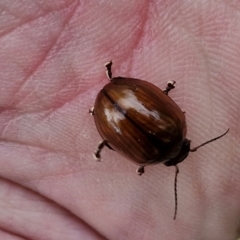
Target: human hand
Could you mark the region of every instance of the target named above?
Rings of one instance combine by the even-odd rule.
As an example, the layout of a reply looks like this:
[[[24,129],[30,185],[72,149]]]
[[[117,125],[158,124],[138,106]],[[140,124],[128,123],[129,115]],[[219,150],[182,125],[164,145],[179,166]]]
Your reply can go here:
[[[1,2],[0,49],[0,106],[1,110],[0,121],[1,137],[0,148],[1,190],[0,239],[66,239],[70,240],[81,239],[144,239],[148,240],[171,239],[202,239],[206,240],[235,239],[239,236],[240,192],[239,129],[239,93],[240,35],[238,10],[240,5],[230,1],[221,3],[197,1],[191,2],[162,1],[151,3],[144,1],[132,1],[128,3],[117,1],[82,2],[65,0],[66,1],[22,2]],[[229,127],[231,131],[223,138],[189,155],[183,163],[179,164],[180,172],[178,180],[178,211],[177,220],[173,221],[174,205],[174,193],[173,188],[174,168],[168,168],[161,164],[147,167],[144,175],[140,177],[135,173],[136,166],[115,152],[105,149],[102,154],[102,163],[93,161],[92,154],[101,139],[95,128],[93,119],[88,114],[88,109],[92,107],[97,93],[108,81],[105,75],[104,63],[110,59],[114,60],[113,75],[138,78],[151,82],[161,88],[165,87],[167,81],[173,80],[177,82],[175,90],[171,91],[170,96],[186,113],[188,129],[187,137],[192,140],[192,147],[221,134]]]

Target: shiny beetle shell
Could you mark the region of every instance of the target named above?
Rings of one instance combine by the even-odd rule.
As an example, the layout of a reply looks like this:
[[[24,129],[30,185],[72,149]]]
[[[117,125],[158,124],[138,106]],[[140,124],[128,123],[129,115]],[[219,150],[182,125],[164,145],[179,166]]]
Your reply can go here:
[[[101,136],[113,150],[118,152],[137,164],[144,166],[144,165],[160,163],[176,157],[180,151],[183,143],[186,137],[186,123],[184,114],[175,102],[165,93],[154,85],[142,80],[130,78],[115,77],[98,93],[94,107],[94,118],[96,126]]]
[[[151,164],[163,163],[167,166],[175,166],[175,177],[174,184],[175,206],[174,219],[176,219],[177,211],[177,176],[179,172],[177,164],[181,162],[188,156],[189,152],[195,152],[199,148],[216,140],[226,135],[229,129],[221,135],[190,149],[190,141],[186,137],[186,126],[185,115],[178,106],[168,95],[169,91],[174,88],[175,81],[169,82],[165,90],[161,90],[152,84],[142,80],[130,78],[117,77],[113,78],[111,70],[112,63],[111,61],[105,65],[107,70],[107,75],[110,81],[98,94],[93,109],[89,111],[93,115],[97,129],[103,139],[94,154],[97,160],[100,160],[100,154],[102,149],[106,146],[113,150],[115,150],[140,166],[137,170],[138,175],[143,175],[145,166]]]

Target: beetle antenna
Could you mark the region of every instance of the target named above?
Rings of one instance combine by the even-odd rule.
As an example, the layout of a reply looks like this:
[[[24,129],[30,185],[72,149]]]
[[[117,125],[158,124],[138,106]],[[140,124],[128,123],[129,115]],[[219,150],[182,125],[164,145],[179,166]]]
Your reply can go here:
[[[221,138],[228,133],[229,129],[227,129],[227,131],[223,134],[206,142],[196,147],[189,150],[190,152],[194,152],[198,150],[197,149],[209,143]]]
[[[177,211],[178,202],[177,189],[177,176],[179,172],[179,169],[177,165],[175,165],[176,170],[175,173],[174,188],[175,202],[175,206],[174,219],[173,217],[174,221],[176,219]]]

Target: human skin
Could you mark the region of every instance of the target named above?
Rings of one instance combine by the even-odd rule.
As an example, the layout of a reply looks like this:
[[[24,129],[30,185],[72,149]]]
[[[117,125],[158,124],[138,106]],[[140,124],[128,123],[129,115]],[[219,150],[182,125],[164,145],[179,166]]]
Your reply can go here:
[[[239,89],[240,75],[240,4],[233,0],[223,1],[177,1],[173,0],[153,1],[76,1],[68,0],[34,1],[0,0],[0,187],[0,239],[15,240],[26,239],[37,240],[74,239],[151,240],[171,239],[198,240],[235,240],[240,234],[240,180],[239,119],[240,93]],[[117,153],[106,148],[102,153],[102,163],[95,162],[92,155],[101,139],[94,125],[94,120],[87,110],[92,107],[97,93],[108,81],[105,74],[104,63],[113,59],[113,75],[144,79],[164,89],[168,80],[176,80],[176,88],[170,92],[170,96],[186,113],[188,130],[187,137],[193,147],[221,134],[230,128],[229,133],[221,139],[206,146],[193,153],[183,162],[179,164],[178,191],[178,218],[173,221],[174,207],[174,167],[167,167],[162,164],[146,167],[146,172],[140,178],[135,171],[137,166]]]

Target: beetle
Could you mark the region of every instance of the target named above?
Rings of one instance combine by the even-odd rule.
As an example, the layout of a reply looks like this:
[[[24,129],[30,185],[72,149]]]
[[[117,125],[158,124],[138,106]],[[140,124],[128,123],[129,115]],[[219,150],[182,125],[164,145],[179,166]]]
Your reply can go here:
[[[174,219],[176,219],[177,209],[177,176],[179,172],[178,164],[188,157],[189,152],[195,152],[199,148],[226,135],[229,129],[221,135],[201,144],[194,148],[190,148],[191,141],[186,138],[187,128],[186,123],[185,114],[173,100],[167,95],[171,90],[175,88],[175,81],[169,81],[166,88],[162,90],[147,81],[132,78],[116,77],[112,77],[112,60],[105,65],[107,77],[111,81],[101,89],[96,98],[94,106],[89,112],[93,115],[96,127],[103,140],[99,144],[94,154],[95,158],[100,161],[100,153],[105,146],[119,153],[139,166],[136,172],[140,175],[144,174],[144,169],[146,165],[162,163],[166,166],[175,166],[175,179],[174,183],[175,201],[175,208]]]

